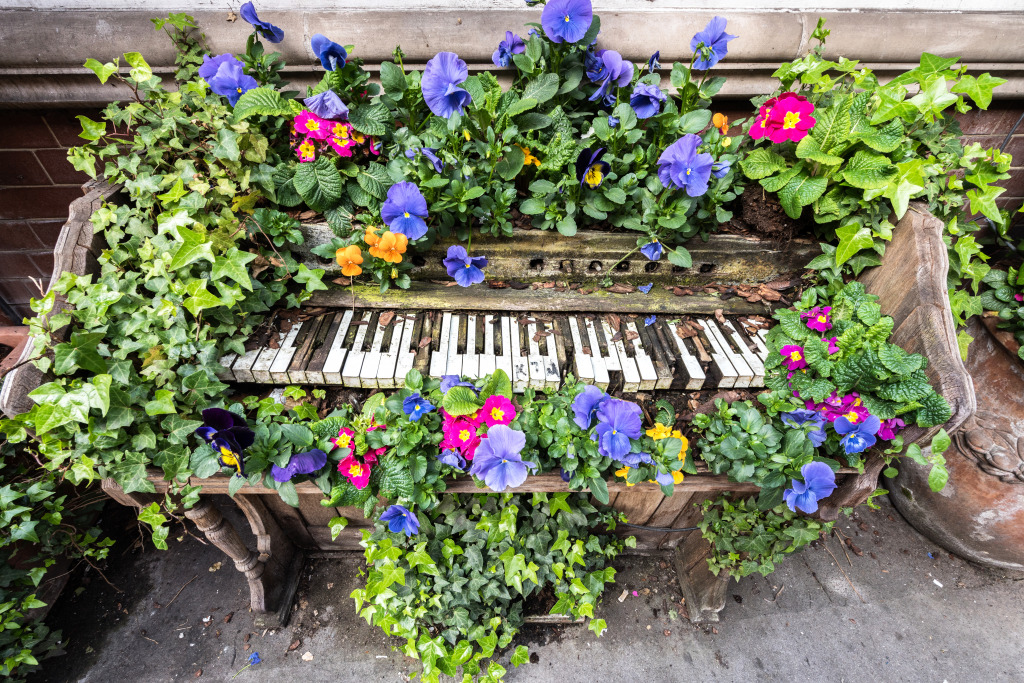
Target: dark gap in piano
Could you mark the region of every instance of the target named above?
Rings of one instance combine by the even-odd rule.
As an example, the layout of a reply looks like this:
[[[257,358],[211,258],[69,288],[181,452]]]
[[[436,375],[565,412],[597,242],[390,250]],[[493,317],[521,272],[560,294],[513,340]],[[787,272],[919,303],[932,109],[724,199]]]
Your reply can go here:
[[[699,272],[704,273],[710,273],[716,268],[716,264],[707,263],[703,263],[699,268]]]
[[[644,265],[644,271],[648,273],[653,273],[658,271],[660,267],[660,262],[650,262]]]
[[[534,270],[539,271],[543,269],[544,265],[544,259],[540,258],[530,259],[529,266],[530,270]]]
[[[628,260],[624,260],[620,262],[615,266],[616,271],[621,272],[627,272],[630,270],[631,262]]]
[[[603,269],[603,265],[601,261],[597,261],[595,260],[590,263],[588,267],[588,272],[593,273],[600,273]]]

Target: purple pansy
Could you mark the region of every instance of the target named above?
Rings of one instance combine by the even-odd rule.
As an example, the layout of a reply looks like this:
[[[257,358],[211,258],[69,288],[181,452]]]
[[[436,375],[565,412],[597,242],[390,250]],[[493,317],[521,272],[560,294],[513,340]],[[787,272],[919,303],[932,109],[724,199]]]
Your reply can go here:
[[[229,62],[237,62],[241,63],[232,53],[226,53],[216,56],[204,55],[202,65],[198,68],[197,72],[200,77],[208,81],[215,75],[222,64]]]
[[[484,281],[484,270],[487,266],[487,256],[471,256],[466,252],[466,248],[458,244],[454,244],[448,248],[448,253],[443,262],[448,271],[448,275],[454,278],[460,287],[468,287]]]
[[[284,37],[284,33],[282,29],[268,22],[261,21],[258,17],[252,2],[245,2],[240,9],[240,14],[243,20],[253,25],[255,31],[272,43],[280,43]]]
[[[649,293],[653,287],[653,282],[646,285],[641,285],[637,287],[638,290],[645,294]]]
[[[435,115],[448,119],[455,113],[462,114],[465,108],[472,100],[470,93],[459,86],[468,78],[468,65],[453,52],[440,52],[427,62],[421,81],[421,89],[425,100],[429,108]]]
[[[492,56],[492,61],[496,66],[503,67],[507,67],[512,61],[512,55],[525,52],[525,45],[522,38],[510,31],[506,31],[506,35],[505,40],[501,41]]]
[[[424,219],[428,217],[427,202],[415,184],[406,181],[392,185],[387,192],[387,197],[381,209],[381,215],[384,222],[392,232],[404,234],[411,242],[423,237],[427,231],[427,226]]]
[[[818,501],[830,495],[836,489],[835,474],[827,464],[819,461],[813,461],[801,467],[801,475],[805,481],[791,480],[792,486],[784,491],[783,497],[788,507],[795,513],[798,509],[809,514],[818,511]]]
[[[601,404],[610,398],[605,392],[596,386],[592,385],[587,385],[575,398],[572,404],[572,408],[574,413],[574,421],[582,430],[588,430]]]
[[[344,47],[332,41],[321,34],[315,34],[311,40],[311,46],[313,51],[326,71],[333,71],[344,67],[347,61],[347,53]]]
[[[521,460],[521,452],[525,445],[525,434],[501,424],[490,427],[485,438],[480,443],[476,450],[470,472],[496,492],[502,492],[507,488],[515,488],[523,484],[527,477],[529,469],[537,468],[536,463]]]
[[[449,374],[451,375],[443,375],[440,381],[440,389],[444,394],[450,389],[456,386],[462,386],[470,388],[477,392],[479,392],[472,382],[462,381],[460,375]]]
[[[620,121],[619,118],[609,115],[607,121],[610,128],[616,128]]]
[[[652,455],[646,452],[628,452],[621,457],[615,459],[624,466],[632,468],[638,467],[641,463],[652,464],[654,463]]]
[[[651,261],[658,261],[663,251],[663,247],[659,240],[655,238],[650,242],[642,246],[639,251]]]
[[[457,449],[444,449],[436,458],[443,464],[462,470],[464,470],[466,465],[466,461]]]
[[[876,436],[881,425],[881,420],[876,416],[870,415],[861,422],[853,423],[845,416],[838,417],[833,423],[833,427],[838,434],[842,435],[841,444],[848,455],[862,452],[876,443]]]
[[[659,166],[658,173],[662,184],[667,188],[671,186],[685,190],[689,197],[698,197],[706,193],[714,160],[709,153],[696,153],[703,140],[695,134],[686,134],[667,148],[658,159]]]
[[[655,476],[655,480],[659,485],[664,486],[669,486],[674,484],[674,478],[671,473],[663,473],[659,471]]]
[[[284,482],[289,481],[297,475],[302,474],[311,474],[325,466],[327,459],[327,454],[318,448],[309,451],[292,455],[285,467],[280,467],[275,464],[271,469],[271,477],[278,482]]]
[[[403,531],[408,536],[412,536],[417,534],[419,530],[419,522],[415,514],[403,506],[395,504],[390,506],[380,517],[380,520],[387,523],[390,531],[396,533]]]
[[[254,77],[244,74],[242,62],[236,59],[221,61],[214,76],[206,79],[212,91],[227,98],[231,106],[235,105],[242,94],[259,86]]]
[[[666,99],[666,95],[658,86],[644,83],[638,83],[635,87],[630,97],[630,105],[636,113],[638,119],[645,119],[656,115],[660,112],[662,104]]]
[[[649,59],[648,66],[648,71],[653,72],[660,68],[660,50],[653,53]]]
[[[801,427],[806,424],[814,425],[815,429],[807,432],[808,437],[814,447],[819,447],[823,444],[827,437],[824,427],[825,419],[823,415],[817,411],[806,409],[798,409],[791,412],[782,414],[781,417],[784,423],[794,427]]]
[[[227,410],[220,408],[207,408],[201,412],[205,424],[195,430],[195,434],[205,440],[217,454],[221,466],[232,467],[240,475],[244,476],[244,464],[242,452],[254,443],[255,434],[247,425],[245,419]]]
[[[729,161],[721,160],[714,163],[711,168],[711,176],[717,179],[721,179],[727,175],[731,167],[731,162]]]
[[[591,80],[602,85],[588,99],[593,102],[603,100],[610,105],[614,104],[615,98],[611,92],[612,86],[625,87],[631,81],[633,73],[633,66],[631,62],[624,60],[619,53],[613,50],[602,50],[596,53],[590,64],[590,68],[587,73]]]
[[[416,422],[424,415],[436,409],[435,406],[428,401],[417,392],[403,399],[403,410],[410,420]]]
[[[591,189],[597,189],[603,182],[605,177],[610,169],[610,163],[601,160],[606,148],[599,148],[593,151],[584,148],[580,153],[575,164],[576,175],[581,187],[585,185]]]
[[[415,159],[418,153],[422,153],[425,158],[429,161],[437,173],[441,173],[443,170],[443,163],[436,154],[436,148],[420,147],[418,148],[410,148],[405,151],[405,156],[410,159]]]
[[[619,399],[609,399],[601,404],[597,412],[598,423],[596,429],[596,436],[600,453],[605,456],[620,460],[631,451],[630,439],[639,439],[642,433],[641,408],[637,404]]]
[[[698,53],[692,68],[699,70],[706,70],[711,68],[727,55],[727,43],[738,36],[725,33],[727,21],[723,17],[715,16],[702,31],[695,34],[690,43],[690,48],[694,53]]]
[[[593,21],[593,12],[591,0],[552,0],[545,5],[542,14],[541,23],[545,33],[552,41],[558,43],[565,42],[574,43],[582,39],[589,29]]]
[[[327,90],[302,100],[308,110],[320,118],[330,120],[340,120],[347,119],[349,110],[338,95],[332,90]]]
[[[570,482],[572,475],[563,468],[560,468],[560,476],[563,481],[567,483]]]

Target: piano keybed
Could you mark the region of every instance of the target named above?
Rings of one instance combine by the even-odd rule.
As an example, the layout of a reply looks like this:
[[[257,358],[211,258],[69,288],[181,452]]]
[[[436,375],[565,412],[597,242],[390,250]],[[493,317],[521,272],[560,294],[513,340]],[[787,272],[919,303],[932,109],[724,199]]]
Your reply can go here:
[[[500,368],[509,376],[517,393],[529,386],[539,391],[556,390],[569,372],[588,383],[625,392],[672,389],[693,391],[710,388],[754,388],[763,386],[768,320],[754,316],[658,316],[651,322],[638,315],[562,313],[503,315],[491,312],[439,311],[391,311],[348,309],[311,316],[271,335],[272,340],[241,355],[232,353],[222,357],[219,376],[226,381],[272,384],[336,385],[357,388],[398,388],[413,367],[428,376],[458,375],[478,379]]]

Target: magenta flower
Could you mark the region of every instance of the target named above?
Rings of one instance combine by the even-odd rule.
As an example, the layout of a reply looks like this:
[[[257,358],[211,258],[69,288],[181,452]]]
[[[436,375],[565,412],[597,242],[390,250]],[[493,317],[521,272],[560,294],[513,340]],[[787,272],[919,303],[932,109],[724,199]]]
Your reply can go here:
[[[828,353],[831,355],[839,352],[839,348],[837,344],[837,337],[833,336],[835,337],[823,338],[822,341],[828,343]]]
[[[894,418],[882,421],[877,433],[878,438],[885,440],[893,440],[899,432],[906,426],[904,421],[899,418]]]
[[[788,507],[795,513],[798,509],[808,514],[818,512],[818,501],[830,495],[836,489],[835,474],[827,464],[819,461],[813,461],[801,467],[801,475],[805,481],[791,480],[792,488],[786,489],[783,494],[784,499]]]
[[[811,114],[815,107],[804,97],[792,92],[785,92],[777,98],[771,99],[762,106],[758,116],[750,130],[751,138],[758,139],[767,136],[771,142],[778,144],[788,140],[797,142],[805,137],[817,121]]]
[[[490,428],[485,439],[480,443],[470,471],[473,476],[483,480],[488,487],[497,492],[502,492],[507,488],[516,488],[525,482],[529,470],[538,468],[536,463],[522,460],[521,452],[525,446],[525,434],[504,425],[497,425]]]
[[[322,119],[312,112],[304,110],[293,118],[293,125],[296,132],[317,140],[326,140],[332,136],[331,129],[335,126],[333,122]]]
[[[804,354],[804,350],[802,346],[798,345],[785,345],[780,350],[780,354],[784,357],[783,364],[788,370],[793,371],[806,368],[807,364]]]
[[[480,419],[490,427],[498,425],[509,425],[516,417],[517,413],[515,408],[510,399],[504,396],[497,394],[493,394],[485,400],[484,404],[480,412]]]
[[[810,310],[805,312],[800,315],[801,319],[806,321],[806,326],[810,329],[820,332],[826,332],[832,328],[832,324],[830,314],[832,310],[830,306],[823,307],[815,306]]]
[[[1024,294],[1018,293],[1014,295],[1014,299],[1019,302],[1024,302]]]
[[[542,13],[541,22],[544,31],[548,38],[557,43],[565,42],[574,43],[581,40],[588,31],[593,20],[593,12],[591,0],[552,0],[545,5]]]

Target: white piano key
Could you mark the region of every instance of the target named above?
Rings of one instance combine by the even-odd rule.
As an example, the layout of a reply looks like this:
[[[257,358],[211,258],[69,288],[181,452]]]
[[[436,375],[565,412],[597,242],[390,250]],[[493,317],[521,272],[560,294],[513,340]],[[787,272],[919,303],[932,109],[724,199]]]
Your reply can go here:
[[[767,338],[769,330],[764,328],[757,330],[757,335],[766,346],[767,344]]]
[[[512,372],[510,376],[514,391],[521,393],[529,383],[530,377],[528,359],[522,352],[520,337],[521,326],[517,320],[511,318],[509,334],[505,343],[511,348],[511,358]]]
[[[231,369],[234,377],[237,381],[244,382],[256,382],[251,369],[261,354],[262,348],[256,348],[246,352],[236,360]]]
[[[542,390],[545,388],[546,378],[544,368],[544,360],[541,355],[538,341],[536,340],[537,328],[537,323],[532,323],[526,326],[527,339],[529,353],[528,357],[529,369],[529,386],[538,390]]]
[[[376,376],[377,380],[377,386],[381,388],[396,388],[396,368],[401,339],[406,323],[403,316],[397,315],[391,324],[391,339],[389,348],[387,352],[382,351]]]
[[[440,331],[434,331],[434,336],[439,340],[437,350],[432,352],[430,363],[430,376],[439,379],[446,374],[447,364],[448,336],[451,325],[451,312],[446,312],[442,314],[441,328]]]
[[[591,359],[591,355],[587,354],[583,351],[584,345],[581,338],[578,320],[576,316],[570,315],[568,319],[572,343],[574,351],[574,360],[577,379],[587,383],[594,383],[594,367]]]
[[[731,321],[727,320],[724,324],[721,325],[721,329],[731,338],[743,359],[751,370],[753,375],[750,386],[753,387],[760,387],[764,386],[764,364],[750,348],[747,343],[745,338],[739,333]]]
[[[412,348],[412,338],[416,321],[413,315],[409,314],[407,317],[397,352],[397,357],[394,378],[394,386],[397,387],[403,386],[407,374],[413,368],[416,353]]]
[[[278,383],[289,383],[287,371],[297,349],[295,342],[298,335],[303,328],[313,323],[315,319],[310,319],[300,324],[293,324],[286,336],[282,344],[269,369],[270,376],[272,381]]]
[[[619,361],[623,376],[623,391],[633,393],[639,390],[640,380],[640,376],[635,360],[627,355],[623,338],[609,343],[610,348],[613,347],[618,356]]]
[[[560,386],[561,380],[557,349],[555,339],[555,331],[552,323],[542,323],[543,327],[548,333],[544,339],[546,351],[543,355],[543,359],[545,375],[545,389],[549,391],[557,391]]]
[[[767,361],[768,353],[768,349],[760,333],[764,330],[758,330],[758,332],[754,334],[748,334],[747,336],[755,346],[756,351],[755,352],[763,364]],[[764,331],[766,336],[767,331]],[[744,332],[747,330],[741,330]]]
[[[342,381],[345,386],[357,388],[361,386],[360,374],[365,354],[362,348],[368,332],[369,324],[372,314],[367,311],[362,314],[361,320],[362,324],[358,324],[351,347],[348,351],[342,370]]]
[[[591,360],[594,372],[595,384],[603,390],[607,390],[610,380],[607,367],[601,352],[593,319],[587,317],[583,317],[591,350]]]
[[[251,370],[254,382],[270,384],[272,382],[270,371],[271,366],[279,351],[282,346],[286,335],[279,331],[275,331],[277,348],[273,348],[272,344],[268,343],[268,345],[262,349],[253,365]]]
[[[606,344],[606,352],[602,352],[602,358],[608,371],[621,371],[622,369],[617,352],[614,346],[614,342],[611,341],[614,334],[609,324],[605,318],[601,315],[600,324]]]
[[[502,344],[501,355],[496,357],[496,363],[497,369],[502,369],[511,380],[514,374],[513,367],[513,361],[511,337],[512,321],[509,316],[502,316],[500,320],[502,339]]]
[[[375,322],[372,342],[364,357],[362,365],[360,369],[360,386],[363,388],[377,388],[377,374],[382,354],[382,344],[387,326]]]
[[[480,375],[480,368],[479,357],[476,351],[476,337],[477,315],[468,315],[466,325],[467,325],[466,346],[465,352],[462,356],[462,374],[472,379],[477,379]]]
[[[676,332],[676,321],[670,321],[667,325],[666,332],[675,344],[677,350],[683,364],[683,368],[687,374],[688,378],[687,382],[684,388],[687,390],[699,390],[705,385],[706,377],[697,359],[688,347],[685,342]]]
[[[497,366],[495,354],[495,335],[494,316],[489,314],[484,317],[483,334],[483,352],[479,356],[479,373],[482,378],[493,373]]]
[[[754,379],[754,372],[749,366],[742,355],[734,349],[728,338],[716,321],[712,319],[706,319],[704,322],[705,326],[710,329],[711,335],[715,336],[720,344],[722,350],[728,358],[733,367],[737,372],[737,377],[735,385],[736,388],[746,388],[750,387]]]
[[[461,356],[458,352],[458,346],[462,316],[453,314],[449,320],[448,340],[447,351],[446,370],[445,374],[457,376],[461,378],[462,372],[462,360]],[[444,341],[444,332],[442,329],[442,341]]]
[[[705,318],[698,321],[703,328],[703,337],[707,344],[712,361],[720,376],[718,388],[736,388],[741,374],[735,369],[725,351],[724,344],[715,333],[717,326],[713,328],[711,322]]]
[[[219,363],[223,369],[217,371],[216,376],[223,380],[230,380],[234,378],[231,368],[232,366],[239,357],[237,353],[233,352],[226,354],[219,359]]]
[[[639,390],[644,391],[650,391],[655,389],[658,376],[651,357],[643,347],[636,324],[629,321],[626,325],[627,332],[637,335],[632,339],[628,341],[633,345],[634,353],[634,358],[640,378],[639,386]]]
[[[324,383],[339,385],[343,383],[341,372],[347,351],[343,344],[350,326],[353,315],[353,310],[345,310],[339,328],[333,340],[324,340],[330,347],[323,369]]]

